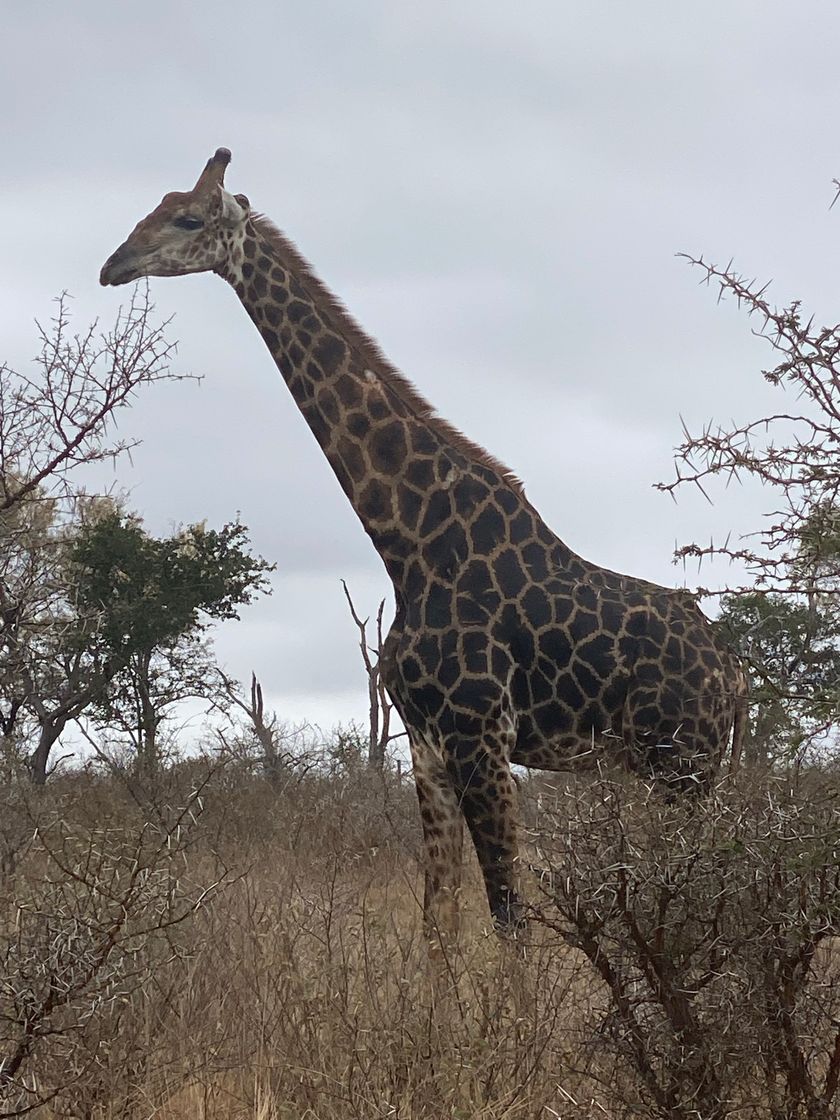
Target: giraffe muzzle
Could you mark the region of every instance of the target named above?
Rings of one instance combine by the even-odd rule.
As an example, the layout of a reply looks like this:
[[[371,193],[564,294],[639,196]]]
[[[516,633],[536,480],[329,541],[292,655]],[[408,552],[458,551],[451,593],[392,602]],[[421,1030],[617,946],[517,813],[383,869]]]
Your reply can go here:
[[[128,250],[124,244],[118,248],[108,259],[103,266],[100,273],[100,284],[104,286],[116,286],[127,283],[135,279],[141,274],[137,266],[137,257],[133,250]]]

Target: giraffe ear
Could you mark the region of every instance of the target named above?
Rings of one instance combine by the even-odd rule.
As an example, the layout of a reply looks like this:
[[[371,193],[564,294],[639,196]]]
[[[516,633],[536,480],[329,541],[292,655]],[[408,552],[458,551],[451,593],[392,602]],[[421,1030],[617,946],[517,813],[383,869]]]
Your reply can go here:
[[[232,229],[244,221],[248,213],[248,207],[242,205],[242,201],[247,201],[243,195],[235,196],[219,186],[222,208],[221,220],[223,225]]]

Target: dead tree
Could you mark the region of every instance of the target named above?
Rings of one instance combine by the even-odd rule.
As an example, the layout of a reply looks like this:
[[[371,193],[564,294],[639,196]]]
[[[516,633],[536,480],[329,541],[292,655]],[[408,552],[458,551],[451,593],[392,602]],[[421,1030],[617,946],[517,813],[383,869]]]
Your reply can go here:
[[[342,584],[351,615],[359,631],[359,646],[368,681],[369,715],[368,742],[368,768],[380,774],[384,769],[388,744],[399,736],[391,733],[391,721],[393,706],[382,678],[380,665],[383,642],[383,619],[385,600],[380,601],[376,618],[376,646],[370,646],[368,639],[367,628],[370,618],[362,619],[356,610],[346,583],[343,579]]]
[[[277,784],[289,773],[291,765],[301,760],[281,748],[283,733],[275,712],[266,714],[262,688],[256,674],[252,673],[248,700],[242,696],[238,683],[218,669],[225,697],[244,713],[247,718],[250,728],[260,747],[260,765],[265,775],[273,784]],[[229,747],[222,733],[222,740]]]

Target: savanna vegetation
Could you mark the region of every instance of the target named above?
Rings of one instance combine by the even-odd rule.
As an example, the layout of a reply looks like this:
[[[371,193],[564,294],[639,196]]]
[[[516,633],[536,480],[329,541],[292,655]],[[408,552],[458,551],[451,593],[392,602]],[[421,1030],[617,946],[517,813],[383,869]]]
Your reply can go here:
[[[599,1117],[609,1120],[833,1120],[840,1112],[840,822],[838,589],[840,576],[840,331],[808,323],[798,305],[772,308],[765,291],[700,261],[704,274],[746,307],[775,351],[778,364],[763,374],[781,393],[778,414],[684,436],[672,491],[733,476],[760,478],[773,508],[755,535],[748,526],[718,546],[684,545],[683,557],[729,554],[746,574],[720,601],[718,624],[746,657],[753,685],[750,734],[740,770],[690,806],[621,774],[522,777],[523,871],[530,921],[519,941],[502,944],[491,929],[476,868],[467,868],[461,937],[429,954],[421,920],[422,851],[414,797],[377,667],[383,612],[368,623],[347,595],[369,681],[370,726],[328,732],[289,727],[267,707],[259,680],[237,683],[215,661],[211,629],[266,592],[271,562],[253,554],[245,526],[196,523],[156,539],[118,496],[88,493],[83,468],[127,449],[111,435],[120,410],[170,376],[171,345],[141,293],[109,333],[72,335],[64,301],[44,331],[35,375],[0,369],[0,1117],[185,1118],[480,1120]],[[213,706],[214,729],[187,753],[173,731],[179,705],[189,698]]]

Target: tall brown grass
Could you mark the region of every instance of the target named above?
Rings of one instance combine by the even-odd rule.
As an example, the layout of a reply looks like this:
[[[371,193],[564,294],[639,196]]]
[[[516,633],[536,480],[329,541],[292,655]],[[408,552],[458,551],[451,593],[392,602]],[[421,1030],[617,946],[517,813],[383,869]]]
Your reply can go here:
[[[53,1012],[51,1030],[38,1038],[24,1075],[6,1090],[6,1112],[44,1100],[43,1117],[280,1118],[520,1118],[564,1116],[575,1099],[575,1115],[604,1115],[567,1068],[591,982],[572,953],[548,944],[531,946],[526,967],[535,982],[526,981],[492,932],[476,870],[468,867],[463,900],[465,923],[459,945],[448,953],[443,975],[431,974],[421,918],[420,841],[412,786],[363,773],[310,775],[281,789],[229,767],[206,777],[197,763],[174,772],[152,791],[130,791],[111,779],[78,774],[39,797],[19,786],[20,846],[0,893],[7,947],[23,908],[39,912],[40,933],[23,923],[30,956],[17,980],[42,993],[51,966],[45,940],[67,937],[66,925],[88,925],[75,948],[87,952],[108,895],[119,898],[125,882],[112,872],[100,896],[74,875],[97,836],[120,859],[151,820],[167,842],[149,858],[168,904],[188,916],[152,936],[143,932],[147,909],[159,912],[162,898],[149,888],[113,958],[67,1006]],[[15,1033],[7,988],[2,1045]],[[166,832],[174,815],[182,814],[178,829]],[[7,974],[19,960],[7,953]],[[35,978],[40,957],[46,979]]]
[[[0,1088],[0,1117],[27,1107],[37,1117],[290,1120],[527,1120],[569,1118],[618,1120],[657,1115],[638,1088],[637,1070],[608,1034],[616,1024],[610,989],[557,909],[535,908],[536,920],[519,946],[504,946],[491,930],[483,890],[471,856],[461,900],[464,916],[460,941],[433,972],[421,924],[421,848],[413,788],[391,774],[380,779],[357,767],[312,771],[273,785],[237,766],[218,767],[207,760],[175,767],[150,790],[90,773],[70,775],[38,795],[19,785],[6,789],[0,882],[0,1060],[8,1060],[26,1017],[51,1004],[20,1070]],[[557,798],[548,807],[544,784],[525,783],[526,815],[535,829],[557,827]],[[771,1101],[742,1099],[733,1115],[793,1120],[799,1112],[773,1112]],[[597,799],[587,798],[587,820],[597,823]],[[581,800],[561,799],[565,811]]]

